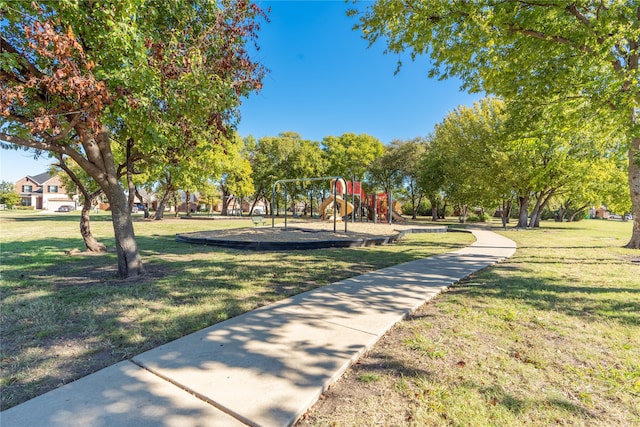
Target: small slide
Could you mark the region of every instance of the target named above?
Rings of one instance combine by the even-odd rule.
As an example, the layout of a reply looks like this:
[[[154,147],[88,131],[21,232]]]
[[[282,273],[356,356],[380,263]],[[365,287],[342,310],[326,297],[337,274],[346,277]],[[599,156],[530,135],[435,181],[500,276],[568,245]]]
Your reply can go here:
[[[338,205],[338,216],[343,217],[350,214],[353,211],[354,207],[351,203],[344,201],[340,196],[336,196],[335,201]],[[334,200],[334,196],[330,195],[321,205],[319,208],[321,219],[325,220],[330,219],[325,213],[327,208],[333,204]],[[333,211],[331,211],[330,215],[333,216]]]
[[[394,210],[393,212],[392,210],[392,216],[393,220],[400,222],[405,222],[406,220],[402,215]]]

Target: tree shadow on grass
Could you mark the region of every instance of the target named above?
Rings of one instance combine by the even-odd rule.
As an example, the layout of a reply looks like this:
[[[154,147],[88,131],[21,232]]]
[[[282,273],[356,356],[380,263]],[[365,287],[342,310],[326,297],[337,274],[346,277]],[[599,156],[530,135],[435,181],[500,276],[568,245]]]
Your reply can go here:
[[[397,346],[393,346],[393,356],[386,349],[378,351],[376,347],[356,365],[352,367],[354,377],[373,373],[395,379],[395,392],[404,393],[409,400],[422,396],[427,395],[432,404],[448,407],[446,402],[432,401],[439,398],[428,392],[434,387],[441,387],[449,390],[446,399],[453,400],[460,396],[467,398],[472,390],[471,395],[478,394],[489,408],[495,407],[497,411],[506,410],[516,419],[527,419],[527,413],[531,411],[535,414],[540,408],[552,408],[565,412],[570,419],[593,420],[599,420],[599,415],[589,410],[579,403],[555,397],[549,394],[539,393],[528,397],[526,390],[520,395],[516,392],[510,392],[500,385],[466,379],[460,372],[456,374],[456,381],[448,377],[452,373],[443,373],[436,367],[431,365],[422,358],[410,353],[404,354],[395,352]],[[331,398],[340,399],[341,391],[334,391]],[[519,387],[518,383],[514,380],[512,387]],[[349,388],[349,394],[358,392]],[[358,396],[365,401],[367,396]],[[490,409],[487,416],[492,417]],[[401,380],[404,385],[399,385]]]
[[[454,295],[464,295],[470,298],[483,298],[488,296],[498,299],[523,304],[542,311],[548,311],[559,312],[586,320],[610,320],[632,326],[640,325],[640,288],[611,286],[594,287],[559,283],[557,278],[547,277],[537,275],[533,277],[504,277],[500,271],[507,266],[500,266],[478,273],[466,282],[454,287],[450,292]],[[476,286],[477,280],[483,283]]]
[[[577,416],[581,419],[597,419],[598,416],[584,407],[568,400],[551,397],[536,399],[524,399],[506,391],[503,387],[496,385],[486,386],[482,386],[466,380],[461,386],[466,388],[475,389],[483,396],[490,405],[495,406],[502,406],[511,413],[517,416],[524,413],[530,409],[542,407],[553,407],[566,412],[571,416]]]
[[[383,248],[369,249],[332,249],[270,253],[258,253],[179,243],[172,234],[137,237],[147,271],[145,276],[124,280],[117,279],[116,255],[112,252],[98,256],[84,253],[68,254],[83,242],[78,238],[46,238],[24,242],[3,242],[2,325],[2,396],[0,404],[3,410],[50,390],[60,385],[190,333],[286,297],[375,269],[423,257],[430,247],[443,246],[429,242],[412,242],[404,252],[387,251]],[[113,248],[113,238],[102,240]],[[60,220],[78,221],[76,217],[68,217]],[[449,250],[461,245],[445,244]],[[32,372],[28,378],[21,375],[26,371]]]

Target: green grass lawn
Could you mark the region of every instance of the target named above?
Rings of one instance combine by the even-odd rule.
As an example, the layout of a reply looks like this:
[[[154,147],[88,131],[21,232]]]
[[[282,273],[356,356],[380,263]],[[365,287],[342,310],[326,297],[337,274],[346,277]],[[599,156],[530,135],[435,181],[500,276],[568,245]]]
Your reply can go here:
[[[300,425],[357,426],[382,425],[411,426],[435,425],[472,426],[566,425],[577,426],[640,426],[640,251],[621,248],[630,238],[632,224],[628,222],[588,220],[577,223],[543,223],[543,229],[496,231],[517,242],[518,250],[512,258],[474,275],[441,295],[395,327],[329,391]]]
[[[253,227],[250,218],[238,220],[186,220],[167,218],[162,221],[145,221],[138,215],[134,223],[137,239],[148,272],[144,277],[118,281],[115,254],[91,255],[76,252],[84,248],[79,233],[79,215],[75,213],[46,214],[33,212],[0,212],[1,293],[0,330],[2,341],[0,353],[1,409],[8,408],[89,373],[210,325],[291,295],[369,271],[465,246],[473,241],[473,236],[463,233],[412,234],[398,244],[381,247],[283,252],[247,252],[175,242],[175,233],[226,228]],[[98,240],[113,248],[113,233],[109,214],[92,215],[91,229]]]

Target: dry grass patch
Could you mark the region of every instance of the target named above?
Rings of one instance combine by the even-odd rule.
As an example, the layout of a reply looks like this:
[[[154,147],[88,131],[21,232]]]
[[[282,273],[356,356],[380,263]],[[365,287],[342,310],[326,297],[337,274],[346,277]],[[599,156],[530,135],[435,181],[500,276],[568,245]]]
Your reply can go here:
[[[513,258],[475,275],[421,308],[386,334],[375,347],[337,382],[299,424],[305,426],[362,426],[379,425],[412,426],[432,425],[475,426],[517,425],[640,426],[640,265],[634,262],[638,252],[620,248],[630,236],[631,223],[587,221],[576,224],[544,224],[542,230],[503,232],[518,243],[518,251]],[[376,381],[360,381],[375,376]]]

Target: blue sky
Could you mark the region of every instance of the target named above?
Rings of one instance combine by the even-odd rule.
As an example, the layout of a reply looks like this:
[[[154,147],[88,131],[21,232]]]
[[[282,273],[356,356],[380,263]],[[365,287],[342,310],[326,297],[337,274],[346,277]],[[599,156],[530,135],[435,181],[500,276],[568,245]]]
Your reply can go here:
[[[462,104],[469,105],[481,98],[480,94],[466,94],[459,90],[460,82],[456,80],[439,81],[427,77],[429,67],[427,57],[412,62],[407,54],[402,59],[404,64],[399,74],[395,74],[398,55],[383,55],[384,45],[380,43],[371,47],[352,28],[357,20],[344,14],[353,5],[340,1],[298,1],[259,1],[263,8],[271,7],[270,24],[263,23],[258,42],[261,49],[254,57],[271,71],[264,80],[264,89],[244,100],[241,110],[243,116],[238,128],[240,136],[274,136],[283,131],[297,131],[303,138],[319,141],[326,136],[338,136],[346,132],[370,134],[386,144],[395,139],[407,139],[428,135],[447,113]],[[25,175],[35,175],[46,170],[49,160],[34,161],[28,153],[0,150],[0,180],[14,181]],[[365,7],[370,2],[360,2],[357,7]]]

